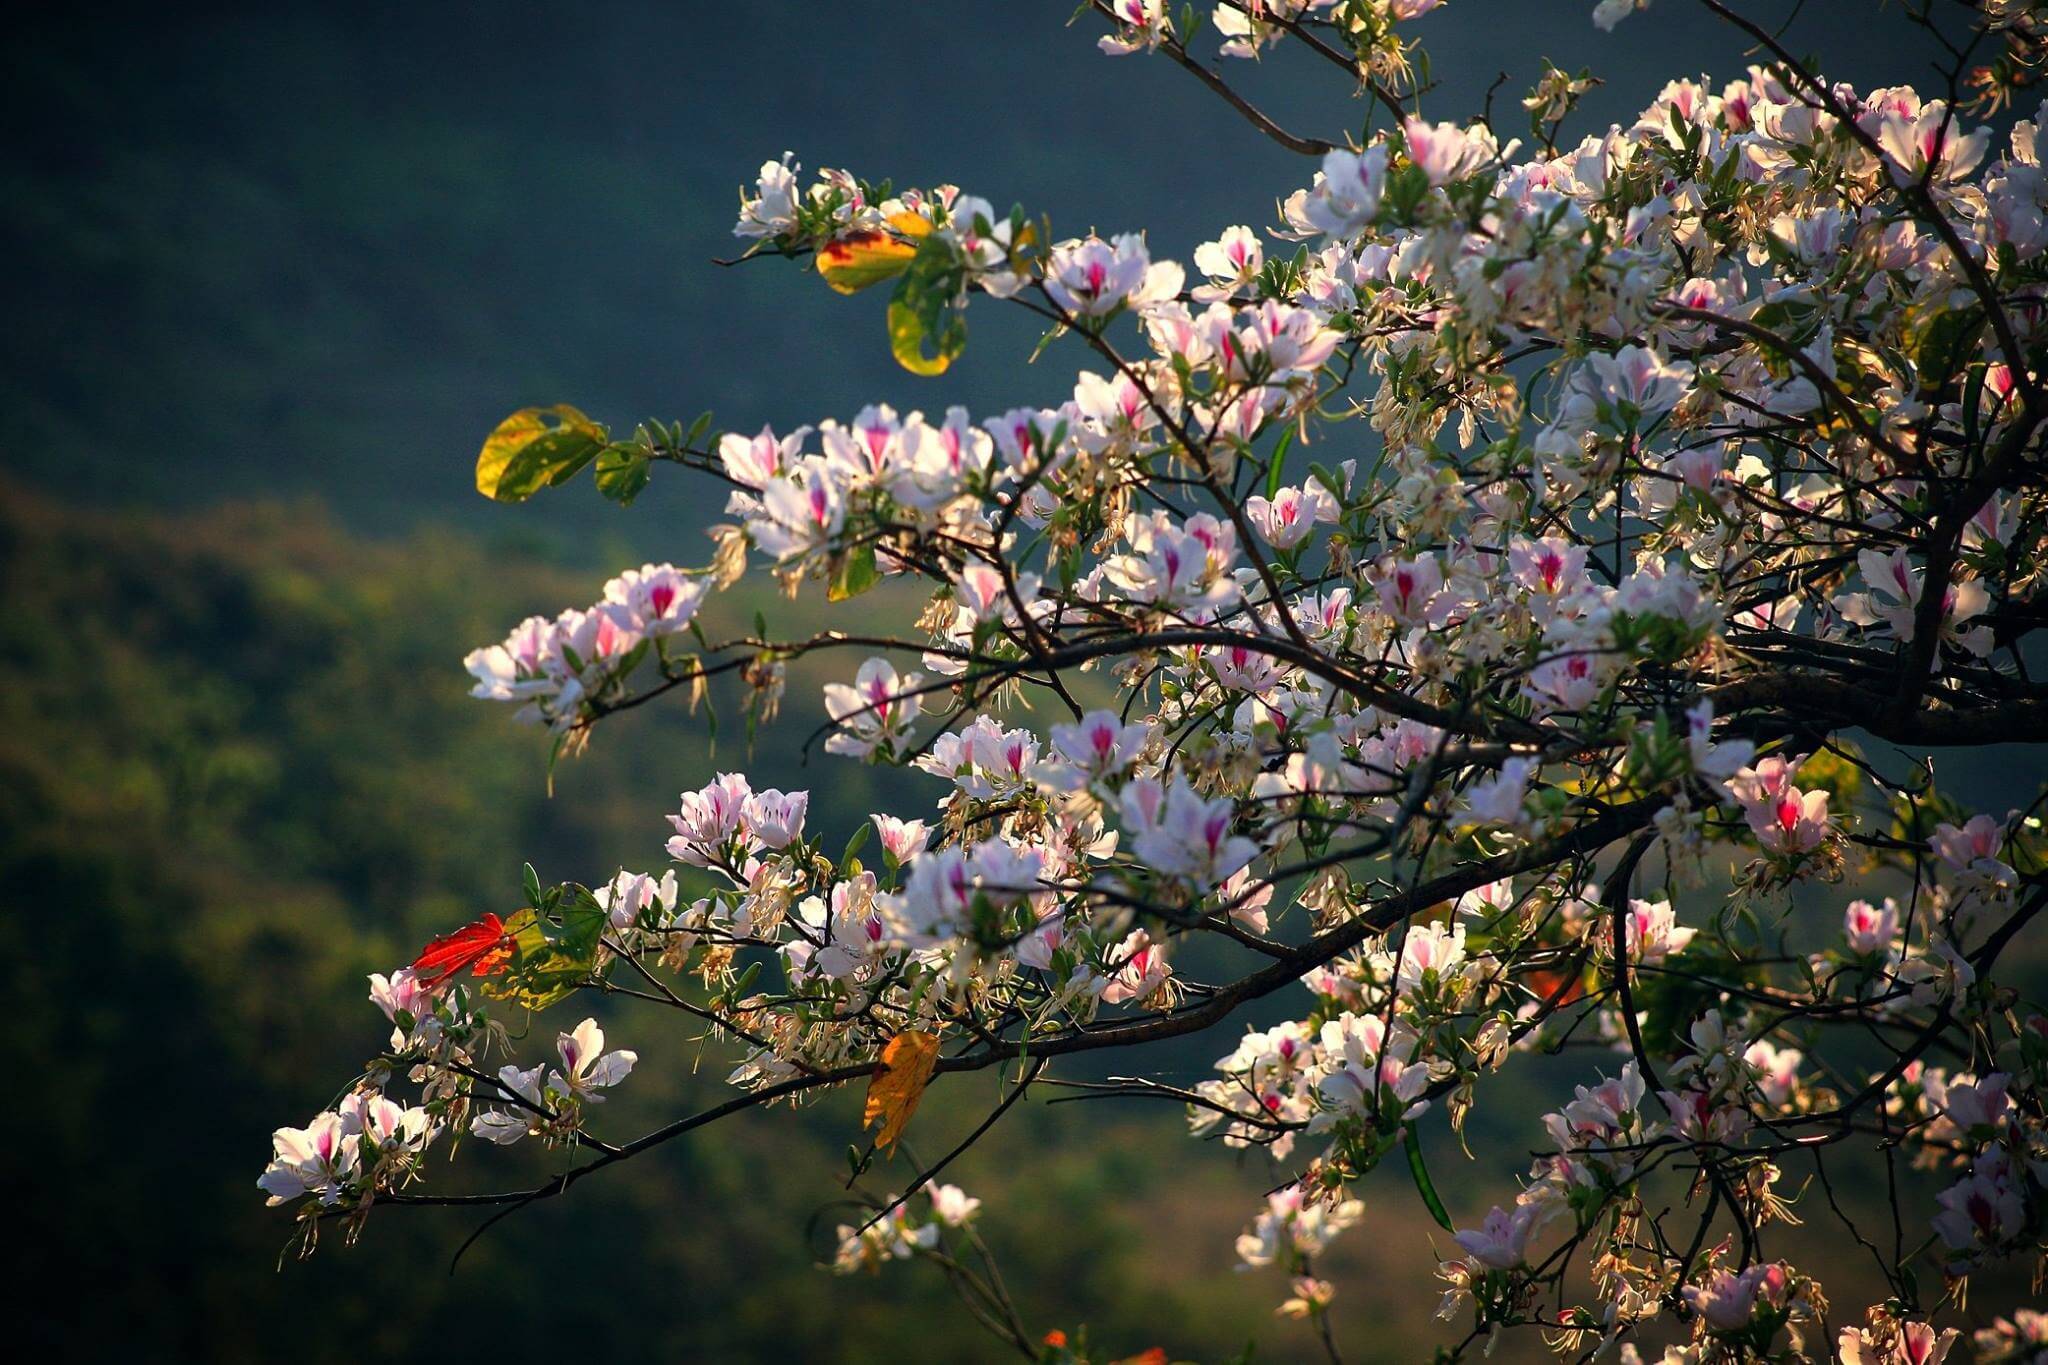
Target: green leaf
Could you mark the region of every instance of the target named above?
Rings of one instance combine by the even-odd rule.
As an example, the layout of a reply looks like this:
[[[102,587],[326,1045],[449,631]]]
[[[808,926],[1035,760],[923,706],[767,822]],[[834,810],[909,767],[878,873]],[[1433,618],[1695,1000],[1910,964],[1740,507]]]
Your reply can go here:
[[[925,239],[893,293],[887,315],[891,351],[898,362],[913,373],[926,376],[942,374],[965,347],[966,331],[961,303],[962,265],[949,241],[936,236]]]
[[[833,576],[828,587],[828,601],[837,602],[850,599],[863,593],[879,583],[881,577],[876,561],[873,544],[865,544],[848,553]]]
[[[651,460],[643,451],[631,446],[610,446],[596,458],[595,481],[599,492],[606,498],[624,505],[630,504],[647,485],[651,477]]]
[[[1447,1231],[1454,1231],[1454,1226],[1431,1180],[1424,1163],[1419,1134],[1414,1121],[1403,1125],[1403,1134],[1411,1176],[1426,1207],[1435,1221]]]
[[[512,962],[503,975],[480,982],[484,995],[537,1011],[548,1007],[569,996],[590,977],[608,917],[586,889],[572,886],[557,889],[564,904],[559,925],[550,922],[536,909],[523,909],[506,923],[506,933],[512,937],[515,951]]]
[[[1269,501],[1276,497],[1279,490],[1283,485],[1283,474],[1286,456],[1291,444],[1296,429],[1290,426],[1281,436],[1270,459],[1267,474],[1265,494]]]
[[[605,448],[607,436],[604,428],[570,405],[560,404],[547,408],[524,408],[505,419],[488,437],[479,453],[475,473],[476,488],[486,497],[505,502],[522,502],[543,487],[561,484],[585,467]]]
[[[856,829],[843,850],[839,865],[843,875],[851,875],[847,871],[855,858],[865,845],[873,831],[872,822],[863,821]]]
[[[1950,380],[1975,351],[1978,335],[1985,323],[1982,314],[1973,308],[1941,312],[1929,324],[1919,338],[1915,359],[1922,393],[1936,393],[1946,388]]]

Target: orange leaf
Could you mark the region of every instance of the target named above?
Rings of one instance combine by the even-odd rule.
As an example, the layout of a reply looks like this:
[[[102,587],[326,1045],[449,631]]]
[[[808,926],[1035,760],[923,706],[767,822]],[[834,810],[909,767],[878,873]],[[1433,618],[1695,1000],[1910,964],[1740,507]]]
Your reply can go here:
[[[897,1034],[885,1046],[867,1093],[862,1129],[882,1123],[876,1142],[877,1147],[892,1150],[920,1101],[932,1075],[939,1053],[939,1039],[931,1033],[914,1031]]]
[[[1537,968],[1529,970],[1525,976],[1526,982],[1539,999],[1547,1003],[1554,1003],[1553,1007],[1559,1007],[1573,1003],[1585,995],[1583,981],[1579,973]]]
[[[1169,1358],[1163,1348],[1153,1347],[1139,1354],[1111,1363],[1111,1365],[1169,1365]]]

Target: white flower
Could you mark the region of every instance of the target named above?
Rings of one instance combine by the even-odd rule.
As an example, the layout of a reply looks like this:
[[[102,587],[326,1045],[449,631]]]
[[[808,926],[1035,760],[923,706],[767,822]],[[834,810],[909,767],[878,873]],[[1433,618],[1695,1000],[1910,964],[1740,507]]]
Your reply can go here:
[[[1185,277],[1181,267],[1170,262],[1152,263],[1141,234],[1123,234],[1107,242],[1097,236],[1058,243],[1051,250],[1044,287],[1059,306],[1077,317],[1102,317],[1126,305],[1136,308],[1167,301],[1179,292]]]
[[[1530,1238],[1557,1206],[1538,1203],[1518,1203],[1511,1213],[1496,1205],[1491,1209],[1478,1229],[1454,1231],[1454,1240],[1473,1258],[1489,1269],[1509,1269],[1525,1263]]]
[[[838,728],[826,741],[826,752],[864,758],[885,748],[898,746],[908,738],[921,706],[914,693],[925,680],[918,672],[900,676],[887,660],[876,656],[863,663],[853,685],[826,683],[823,695],[827,712]]]
[[[617,1084],[629,1074],[637,1061],[637,1053],[627,1050],[604,1052],[605,1036],[594,1019],[586,1018],[571,1032],[558,1035],[557,1045],[562,1067],[550,1075],[551,1083],[559,1083],[564,1092],[590,1103],[601,1103],[605,1097],[595,1092]]]
[[[981,1199],[968,1197],[958,1186],[947,1184],[933,1184],[929,1189],[935,1217],[944,1225],[950,1227],[962,1227],[973,1219],[981,1206]]]
[[[1306,227],[1315,232],[1344,239],[1357,236],[1370,224],[1378,209],[1385,185],[1389,156],[1384,144],[1377,144],[1360,153],[1337,149],[1325,155],[1319,180],[1300,203],[1300,213]]]
[[[316,1196],[323,1205],[331,1206],[342,1200],[357,1169],[361,1135],[345,1123],[342,1115],[331,1111],[318,1114],[306,1128],[278,1128],[273,1135],[273,1159],[257,1183],[269,1196],[267,1203],[273,1206],[307,1195]]]
[[[785,153],[781,160],[765,162],[760,169],[755,195],[743,199],[740,217],[734,228],[734,235],[744,239],[774,238],[792,230],[796,224],[797,193],[792,153]]]

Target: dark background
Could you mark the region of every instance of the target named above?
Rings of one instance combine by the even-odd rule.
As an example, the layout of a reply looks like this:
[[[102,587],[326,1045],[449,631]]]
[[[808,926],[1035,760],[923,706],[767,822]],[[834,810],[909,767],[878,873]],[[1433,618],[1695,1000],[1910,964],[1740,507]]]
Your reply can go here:
[[[973,311],[969,352],[943,379],[913,379],[889,360],[874,299],[845,300],[774,261],[723,270],[738,186],[779,152],[908,185],[944,182],[1051,217],[1058,234],[1148,228],[1156,254],[1181,255],[1231,222],[1263,226],[1314,166],[1265,140],[1165,59],[1104,59],[1063,3],[760,3],[75,6],[18,19],[0,58],[0,260],[12,305],[0,344],[0,885],[10,931],[1,982],[16,1007],[6,1143],[30,1343],[72,1359],[545,1359],[578,1349],[628,1359],[982,1359],[993,1352],[919,1269],[845,1282],[818,1272],[857,1115],[849,1101],[747,1117],[525,1213],[445,1272],[472,1220],[457,1213],[384,1210],[355,1249],[332,1237],[310,1264],[276,1264],[287,1227],[254,1190],[274,1125],[304,1122],[383,1038],[361,975],[406,959],[425,935],[511,902],[525,858],[552,880],[655,866],[674,793],[747,758],[730,714],[721,740],[680,706],[623,719],[546,794],[541,741],[467,698],[459,658],[525,614],[590,601],[605,576],[646,556],[700,561],[711,503],[704,485],[668,477],[624,515],[579,487],[512,509],[476,497],[469,468],[482,434],[515,406],[568,400],[616,426],[710,409],[735,429],[848,417],[864,401],[990,412],[1067,393],[1069,353],[1023,366],[1035,335],[988,305]],[[1028,1105],[960,1166],[1034,1330],[1091,1322],[1107,1341],[1215,1359],[1256,1333],[1271,1360],[1311,1349],[1298,1327],[1272,1319],[1280,1277],[1232,1275],[1230,1242],[1278,1174],[1176,1135],[1177,1114]],[[1632,115],[1670,75],[1739,72],[1740,44],[1679,0],[1599,35],[1587,1],[1456,4],[1416,23],[1436,62],[1431,115],[1465,117],[1504,70],[1494,107],[1505,130],[1544,56],[1606,76],[1578,131]],[[1419,1359],[1434,1302],[1421,1206],[1393,1170],[1371,1182],[1368,1223],[1330,1263],[1355,1360]],[[759,784],[812,786],[814,821],[849,831],[867,809],[921,806],[929,787],[833,760],[797,768],[823,673],[794,669],[787,722],[746,764]],[[613,1032],[645,1060],[606,1119],[626,1134],[718,1089],[725,1058],[661,1019],[624,1015]],[[1864,5],[1810,2],[1790,33],[1859,84],[1926,78],[1927,53]],[[1227,71],[1287,127],[1335,137],[1365,114],[1334,73],[1287,50]],[[1499,1104],[1475,1118],[1475,1166],[1438,1134],[1437,1178],[1454,1210],[1477,1213],[1526,1160],[1535,1111]],[[990,1077],[931,1100],[912,1137],[949,1145],[995,1094]],[[521,1183],[546,1167],[539,1154],[467,1151],[446,1182]],[[1123,1066],[1187,1081],[1227,1048],[1236,1026]],[[715,610],[790,612],[750,583]],[[1606,1058],[1582,1055],[1528,1068],[1581,1078]]]

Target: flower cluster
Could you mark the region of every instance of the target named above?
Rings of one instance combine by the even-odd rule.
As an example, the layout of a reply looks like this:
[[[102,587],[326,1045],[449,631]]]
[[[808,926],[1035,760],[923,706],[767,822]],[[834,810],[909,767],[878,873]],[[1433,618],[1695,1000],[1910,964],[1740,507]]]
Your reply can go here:
[[[1527,99],[1532,141],[1415,113],[1417,0],[1224,0],[1209,25],[1237,58],[1306,48],[1359,79],[1382,126],[1343,146],[1297,138],[1245,103],[1239,111],[1320,166],[1267,229],[1226,225],[1181,266],[1134,232],[1054,240],[1049,224],[970,196],[767,162],[734,227],[751,254],[800,258],[842,294],[888,282],[891,349],[917,374],[944,368],[980,300],[1024,311],[1080,359],[1070,399],[983,415],[867,405],[845,422],[582,445],[605,471],[673,461],[729,489],[710,564],[621,574],[590,610],[531,620],[467,661],[478,691],[582,744],[599,719],[663,692],[735,676],[771,715],[792,659],[837,657],[820,699],[829,754],[899,769],[924,795],[866,818],[727,772],[680,797],[665,869],[548,888],[439,940],[374,990],[393,1028],[388,1055],[309,1128],[280,1130],[264,1188],[317,1223],[401,1196],[440,1131],[631,1156],[588,1131],[593,1109],[636,1063],[587,1019],[539,1063],[483,1065],[506,1031],[489,1013],[606,989],[685,1012],[730,1053],[734,1109],[862,1082],[890,1149],[923,1088],[959,1071],[1017,1067],[997,1119],[1068,1055],[1188,1034],[1280,1001],[1191,1087],[1141,1079],[1093,1085],[1186,1106],[1191,1131],[1275,1163],[1239,1258],[1289,1278],[1283,1312],[1332,1328],[1325,1246],[1364,1218],[1364,1184],[1394,1161],[1451,1238],[1444,1315],[1471,1315],[1473,1344],[1516,1329],[1584,1358],[1940,1360],[1963,1276],[2039,1252],[2048,1229],[2048,1021],[1994,970],[2048,900],[2041,808],[1973,813],[1901,753],[2048,739],[2048,699],[2028,649],[2044,585],[2048,199],[2033,119],[1994,130],[1949,101],[1821,79],[1752,31],[1770,60],[1726,81],[1672,80],[1636,119],[1571,140],[1561,131],[1589,82],[1553,71]],[[1858,1219],[1827,1184],[1830,1148],[1869,1135],[1926,1183],[1920,1254],[1950,1288],[1892,1266],[1888,1300],[1836,1335],[1815,1276],[1765,1249],[1780,1222]],[[1462,1128],[1499,1073],[1571,1044],[1607,1054],[1539,1110],[1540,1151],[1520,1185],[1446,1207],[1429,1175],[1434,1115]],[[929,1218],[894,1198],[840,1231],[835,1269],[951,1255],[980,1206],[930,1176]],[[797,639],[716,632],[707,595],[751,570],[861,617]],[[1189,16],[1149,0],[1102,0],[1103,52],[1191,58]],[[2022,1312],[1977,1333],[1991,1358],[2027,1359],[2042,1323]]]

